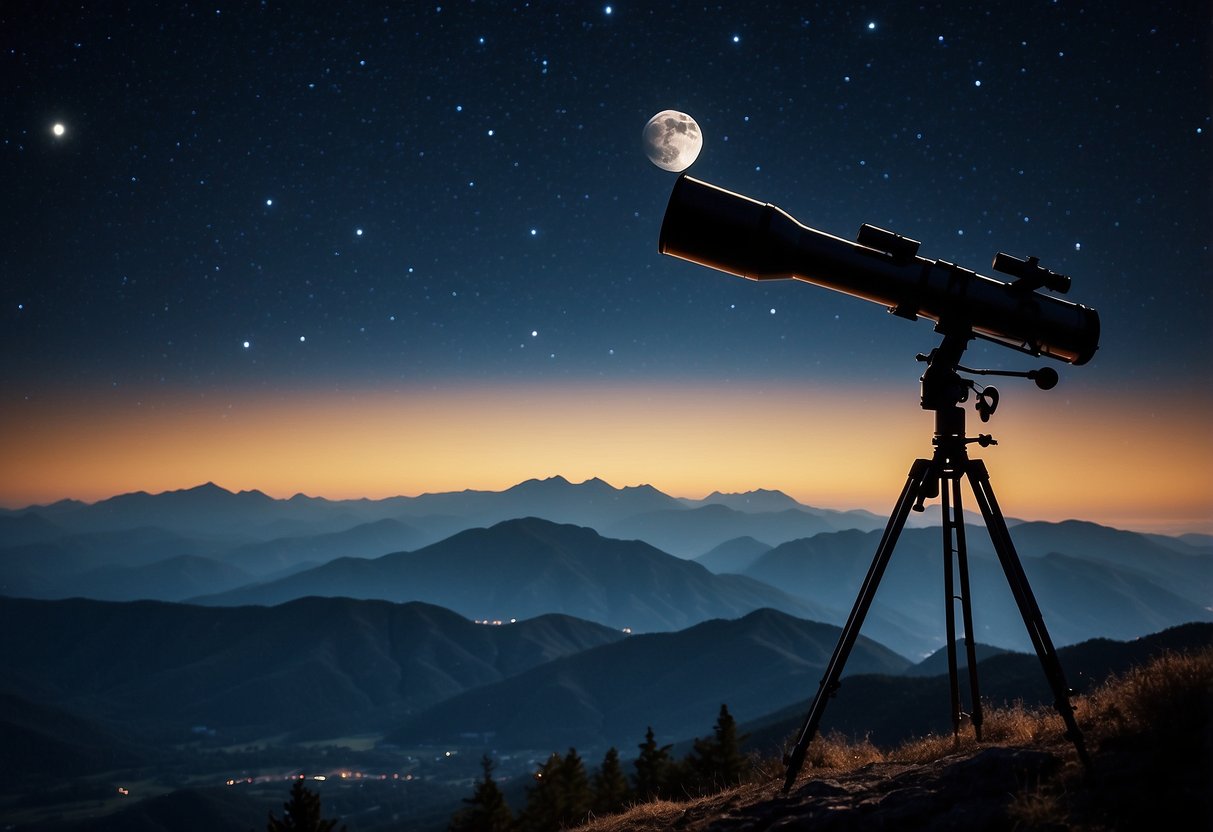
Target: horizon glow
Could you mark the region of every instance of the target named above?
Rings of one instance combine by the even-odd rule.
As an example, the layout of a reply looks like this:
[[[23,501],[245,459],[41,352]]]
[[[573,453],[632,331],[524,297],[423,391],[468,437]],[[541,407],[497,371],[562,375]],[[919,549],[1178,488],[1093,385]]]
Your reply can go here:
[[[829,387],[789,390],[785,384],[683,385],[648,383],[630,385],[579,383],[569,385],[463,386],[424,389],[208,393],[164,392],[147,394],[138,404],[109,391],[54,395],[4,408],[0,423],[0,505],[15,508],[70,498],[91,502],[126,492],[178,490],[210,481],[234,491],[255,489],[281,499],[300,493],[334,499],[377,498],[466,489],[501,490],[528,479],[560,475],[577,483],[597,476],[616,487],[649,484],[673,496],[698,498],[709,493],[777,489],[810,506],[888,512],[914,458],[930,454],[931,415],[916,409],[903,393]],[[1121,528],[1171,532],[1213,531],[1213,443],[1195,411],[1157,411],[1150,396],[1113,406],[1102,394],[1068,402],[1024,392],[1007,398],[989,426],[970,416],[969,432],[990,431],[1001,444],[970,453],[987,461],[997,498],[1008,517],[1050,520],[1083,519]],[[1157,465],[1158,458],[1189,458],[1183,468]]]

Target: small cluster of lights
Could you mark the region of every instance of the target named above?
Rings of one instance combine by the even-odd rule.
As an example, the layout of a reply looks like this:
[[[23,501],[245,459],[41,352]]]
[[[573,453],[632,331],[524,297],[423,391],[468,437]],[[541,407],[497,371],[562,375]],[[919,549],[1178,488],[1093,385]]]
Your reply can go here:
[[[239,778],[230,778],[225,781],[226,786],[234,786],[242,784],[254,784],[260,782],[275,782],[281,779],[289,781],[310,779],[319,782],[325,782],[332,776],[347,780],[412,781],[416,777],[411,773],[402,774],[398,772],[373,774],[357,771],[342,770],[331,775],[319,774],[314,775],[296,774],[291,774],[284,776],[247,776]],[[445,752],[446,757],[454,756],[456,752]],[[129,794],[129,790],[120,789],[118,793]]]
[[[479,625],[496,626],[502,626],[507,623],[512,624],[517,623],[517,618],[512,618],[507,622],[502,619],[478,619],[474,620],[474,623]]]

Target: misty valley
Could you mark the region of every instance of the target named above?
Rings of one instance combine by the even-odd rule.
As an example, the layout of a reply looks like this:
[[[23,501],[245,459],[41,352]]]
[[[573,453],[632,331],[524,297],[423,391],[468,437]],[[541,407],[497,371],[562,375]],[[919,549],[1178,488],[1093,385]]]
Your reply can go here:
[[[500,491],[468,491],[374,500],[279,499],[207,485],[162,494],[133,493],[90,504],[71,501],[0,512],[0,817],[10,829],[255,828],[283,804],[292,779],[302,774],[350,829],[443,829],[480,774],[482,754],[492,755],[503,791],[517,800],[548,755],[574,748],[591,768],[613,747],[629,768],[648,728],[677,750],[709,732],[723,703],[736,718],[752,750],[777,757],[814,693],[887,520],[868,512],[816,509],[772,490],[680,500],[647,486],[619,489],[597,479],[575,484],[555,476]],[[1079,693],[1160,651],[1213,643],[1213,537],[1148,535],[1074,520],[1060,523],[1012,521],[1012,535],[1072,687]],[[928,508],[903,533],[822,728],[883,742],[949,729],[939,514]],[[974,622],[985,699],[1048,703],[1051,694],[981,521],[968,536]]]

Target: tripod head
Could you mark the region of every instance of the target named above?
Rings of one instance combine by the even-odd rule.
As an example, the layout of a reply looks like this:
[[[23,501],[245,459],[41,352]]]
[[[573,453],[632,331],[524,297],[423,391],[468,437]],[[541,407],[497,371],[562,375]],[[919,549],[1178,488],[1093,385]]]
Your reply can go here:
[[[928,367],[921,378],[921,407],[936,413],[936,432],[935,441],[937,445],[944,439],[954,442],[976,441],[984,447],[996,443],[989,435],[982,435],[972,440],[965,438],[964,411],[959,406],[968,400],[970,389],[975,395],[975,408],[983,422],[988,422],[999,404],[999,391],[993,385],[980,385],[976,381],[960,376],[961,371],[976,375],[994,375],[1032,379],[1040,390],[1051,390],[1059,381],[1058,373],[1049,367],[1026,371],[976,369],[963,366],[959,362],[968,343],[974,336],[973,331],[959,327],[952,331],[945,331],[942,343],[927,355],[917,354],[916,360],[927,363]]]

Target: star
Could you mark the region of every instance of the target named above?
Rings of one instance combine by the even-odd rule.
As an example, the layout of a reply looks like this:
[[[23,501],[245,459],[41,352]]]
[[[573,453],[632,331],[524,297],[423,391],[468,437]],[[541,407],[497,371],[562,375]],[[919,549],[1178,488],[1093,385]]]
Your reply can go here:
[[[56,137],[60,137],[64,136],[66,132],[66,128],[64,124],[56,122],[51,129],[52,134]]]

